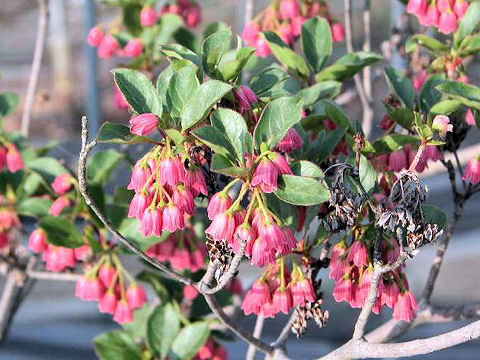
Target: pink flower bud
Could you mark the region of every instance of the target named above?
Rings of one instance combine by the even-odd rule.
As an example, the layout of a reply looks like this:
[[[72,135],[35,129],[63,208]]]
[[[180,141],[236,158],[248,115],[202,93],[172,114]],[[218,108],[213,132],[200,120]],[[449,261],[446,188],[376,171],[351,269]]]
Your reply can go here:
[[[143,305],[146,301],[146,295],[144,290],[141,286],[134,284],[135,285],[130,285],[128,289],[127,288],[126,296],[128,304],[132,309],[136,309],[142,307]]]
[[[190,285],[186,285],[183,289],[183,294],[184,298],[190,301],[194,300],[197,296],[198,294],[198,290],[194,287]]]
[[[336,22],[331,25],[332,38],[334,42],[341,42],[344,40],[345,36],[345,31],[342,23],[338,22]]]
[[[91,245],[84,245],[80,247],[74,249],[74,255],[76,260],[79,261],[84,261],[87,257],[88,256],[92,254],[92,248],[89,246]]]
[[[424,13],[425,15],[427,9],[427,5],[426,0],[409,0],[406,11],[408,13],[416,15],[418,17],[424,16]]]
[[[107,263],[103,265],[102,265],[99,270],[98,275],[99,278],[105,286],[105,287],[109,288],[113,282],[116,276],[116,269],[111,264]]]
[[[468,181],[473,184],[475,185],[479,183],[480,181],[480,160],[477,158],[474,158],[470,159],[465,170],[464,175],[462,179]]]
[[[466,0],[455,0],[455,3],[453,7],[453,10],[458,19],[461,20],[464,16],[467,11],[469,6]]]
[[[300,11],[299,6],[296,0],[281,0],[279,9],[281,18],[285,20],[292,19],[298,16]]]
[[[291,31],[294,37],[296,37],[300,36],[302,26],[306,19],[302,16],[297,16],[291,20]]]
[[[145,136],[149,135],[154,131],[158,124],[158,117],[154,114],[149,113],[145,114],[141,114],[130,119],[130,133],[141,136]]]
[[[264,58],[269,57],[267,56],[271,54],[271,51],[267,42],[264,38],[260,37],[259,37],[253,46],[255,47],[256,51],[255,50],[255,55],[259,57]]]
[[[92,278],[83,276],[77,281],[75,291],[75,296],[83,300],[88,301],[96,301],[100,300],[103,295],[104,291],[104,285],[100,282],[98,278]]]
[[[16,146],[17,145],[11,144],[8,148],[6,156],[6,162],[8,170],[13,173],[17,172],[19,170],[24,169],[24,164],[21,156]]]
[[[141,11],[140,16],[140,22],[142,26],[147,27],[152,26],[156,23],[157,19],[154,11],[151,6],[145,5]]]
[[[193,197],[197,197],[200,193],[206,196],[208,193],[205,177],[200,169],[194,169],[196,170],[191,169],[185,173],[185,186],[189,189],[193,196]]]
[[[416,91],[420,91],[423,85],[427,79],[428,78],[428,74],[425,69],[420,72],[413,77],[413,87],[414,87]]]
[[[103,37],[103,38],[101,42],[98,47],[97,51],[98,57],[103,59],[107,59],[114,55],[117,50],[119,47],[119,45],[117,41],[114,37],[109,34],[108,34]]]
[[[213,220],[209,227],[205,231],[205,233],[211,236],[215,240],[219,241],[224,240],[228,242],[232,241],[233,234],[235,230],[235,221],[232,215],[228,214],[226,211],[217,215]]]
[[[284,152],[288,153],[299,149],[302,148],[303,144],[303,140],[300,136],[295,128],[290,128],[292,129],[289,129],[286,135],[280,141],[277,145],[277,149],[283,152]]]
[[[185,171],[183,165],[178,157],[168,157],[163,159],[160,163],[160,181],[162,185],[169,184],[167,185],[176,186],[178,182],[183,182],[185,178]]]
[[[164,208],[162,219],[162,230],[164,231],[175,232],[177,229],[182,230],[184,227],[184,219],[183,215],[178,208],[174,204],[170,203],[169,205]]]
[[[29,249],[38,254],[39,253],[45,250],[47,245],[46,242],[46,234],[44,230],[39,228],[32,232],[29,238],[28,247]]]
[[[145,210],[150,204],[152,200],[150,196],[148,194],[144,193],[138,193],[136,194],[135,194],[130,203],[129,210],[127,217],[132,218],[136,217],[137,218],[141,220]]]
[[[143,46],[141,40],[137,38],[134,38],[129,41],[125,47],[124,52],[125,50],[125,55],[129,57],[135,58],[141,55],[142,54]]]
[[[129,323],[133,322],[133,311],[129,304],[124,300],[122,300],[117,303],[115,310],[114,316],[113,320],[120,324]]]
[[[232,205],[232,201],[226,192],[219,192],[215,194],[214,194],[210,200],[208,204],[207,209],[208,219],[213,220],[218,214],[222,213],[227,210]]]
[[[71,188],[73,179],[70,174],[66,173],[57,176],[52,184],[52,188],[57,194],[62,195],[66,193]]]
[[[65,196],[61,196],[54,201],[49,210],[49,214],[55,216],[59,216],[63,210],[65,208],[69,206],[70,206],[70,200]]]
[[[445,12],[441,13],[439,18],[438,27],[439,31],[445,34],[450,34],[450,33],[455,31],[457,27],[457,18],[450,8],[448,8]]]
[[[260,34],[260,29],[259,25],[255,22],[251,21],[251,22],[247,23],[244,28],[242,32],[242,38],[248,46],[249,45],[254,45],[259,38]]]
[[[433,3],[431,3],[427,9],[427,10],[423,17],[419,17],[419,21],[421,25],[428,26],[438,26],[438,22],[440,14],[439,13],[436,5],[434,1]]]
[[[113,291],[108,291],[110,292],[105,293],[101,299],[99,300],[98,307],[100,312],[103,313],[114,314],[116,309],[117,303],[117,298]]]
[[[453,130],[453,126],[454,125],[450,124],[450,120],[448,116],[442,115],[437,115],[434,119],[432,124],[432,128],[440,133],[440,134],[443,139],[446,135],[446,132],[452,132]]]
[[[99,46],[104,36],[104,34],[101,28],[97,26],[91,29],[88,34],[87,38],[87,42],[90,46],[95,47]]]
[[[188,8],[186,10],[183,15],[184,15],[184,19],[187,26],[192,28],[197,26],[200,23],[201,19],[201,11],[200,7],[197,2],[195,4]]]
[[[251,183],[251,187],[259,186],[264,193],[269,193],[273,192],[277,190],[277,181],[279,173],[277,168],[272,161],[268,160],[267,158],[263,158],[260,162],[255,169],[252,179]]]

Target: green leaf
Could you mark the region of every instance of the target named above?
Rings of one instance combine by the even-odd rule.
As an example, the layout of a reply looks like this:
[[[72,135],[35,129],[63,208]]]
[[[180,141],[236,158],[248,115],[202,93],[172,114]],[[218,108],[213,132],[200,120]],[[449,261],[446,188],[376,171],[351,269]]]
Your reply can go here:
[[[104,185],[108,179],[111,173],[115,168],[119,162],[119,161],[123,159],[124,155],[113,149],[109,149],[109,150],[101,152],[96,153],[88,160],[87,167],[87,182],[97,184]]]
[[[414,118],[413,112],[409,109],[404,107],[390,109],[388,109],[388,116],[395,122],[404,128],[410,130],[413,124]]]
[[[208,338],[210,333],[209,327],[207,322],[203,321],[204,322],[196,322],[184,327],[176,337],[172,344],[169,359],[176,360],[189,360],[195,355]]]
[[[95,337],[93,341],[96,354],[102,360],[141,360],[142,358],[140,349],[129,334],[123,331],[117,330],[119,331],[108,332]]]
[[[153,310],[148,304],[144,304],[141,308],[134,310],[133,314],[134,318],[133,323],[127,323],[121,325],[135,340],[142,340],[146,339],[147,335],[147,326],[148,320]]]
[[[142,251],[146,251],[150,246],[163,240],[168,237],[170,233],[166,231],[163,232],[161,237],[153,236],[144,237],[140,232],[140,224],[138,220],[133,218],[124,218],[118,227],[118,231],[126,238],[130,241],[135,243]]]
[[[298,213],[296,208],[292,205],[281,200],[273,194],[266,194],[268,208],[278,217],[280,218],[285,225],[296,231],[297,224],[298,220]]]
[[[447,46],[440,41],[422,34],[415,34],[407,39],[406,45],[406,52],[409,53],[413,52],[418,45],[422,46],[426,49],[433,52],[443,52],[447,51]]]
[[[319,204],[326,201],[330,198],[330,193],[325,184],[313,178],[293,175],[280,175],[278,183],[278,190],[274,192],[276,196],[283,201],[295,205],[309,206]]]
[[[423,112],[428,113],[432,107],[440,101],[442,96],[441,92],[436,89],[436,86],[443,83],[445,80],[443,75],[438,74],[429,76],[422,87],[419,98],[421,107]]]
[[[337,60],[334,64],[327,67],[317,74],[315,78],[318,83],[325,80],[334,80],[341,81],[351,77],[360,71],[365,67],[370,65],[382,59],[380,55],[370,52],[359,52],[355,53],[351,53],[344,56]]]
[[[475,30],[479,28],[480,22],[480,2],[476,1],[472,1],[469,5],[469,7],[466,13],[460,22],[459,22],[457,31],[455,32],[454,39],[454,44],[457,48],[462,41],[468,36],[474,33]]]
[[[47,237],[47,242],[56,246],[61,246],[74,249],[84,245],[84,243],[80,234],[72,222],[64,218],[60,217],[50,216],[46,216],[40,220],[39,227],[43,229],[46,233]]]
[[[209,80],[196,89],[194,93],[193,92],[185,105],[181,115],[181,122],[183,131],[187,130],[206,118],[214,105],[225,95],[232,89],[232,86],[223,82],[215,80]]]
[[[16,108],[18,105],[19,100],[19,96],[17,94],[13,93],[3,93],[1,94],[0,95],[0,117],[5,117],[12,113]]]
[[[227,23],[220,21],[216,21],[218,22],[214,22],[207,24],[207,25],[204,31],[203,30],[202,38],[205,39],[214,33],[224,31],[228,31],[230,30],[230,26],[226,24]]]
[[[234,149],[238,160],[242,163],[244,162],[244,153],[252,154],[252,137],[249,132],[244,118],[238,113],[230,109],[218,108],[212,115],[212,122],[213,126],[226,136],[228,140]]]
[[[175,41],[179,43],[181,45],[193,51],[197,51],[198,47],[198,43],[194,33],[188,29],[184,27],[181,27],[175,32],[174,37]]]
[[[182,27],[184,23],[182,18],[178,15],[174,14],[163,14],[160,19],[160,23],[158,27],[158,32],[155,33],[154,42],[154,49],[158,49],[162,45],[168,43],[175,33]]]
[[[139,36],[142,32],[142,27],[140,21],[140,14],[142,9],[141,5],[133,3],[126,3],[122,8],[122,23],[128,31],[133,36]]]
[[[166,106],[170,114],[174,118],[178,118],[183,110],[186,103],[187,103],[194,92],[200,85],[196,75],[196,69],[192,66],[185,66],[171,77],[166,94]]]
[[[295,162],[291,165],[291,169],[294,175],[306,177],[310,177],[320,179],[324,178],[324,174],[322,170],[315,164],[312,162],[304,160],[300,160]]]
[[[183,285],[173,280],[163,277],[159,273],[155,273],[143,270],[137,275],[137,280],[150,284],[159,298],[163,303],[177,299],[181,299],[183,296]]]
[[[404,76],[403,76],[401,72],[391,67],[387,67],[385,70],[386,79],[390,89],[395,96],[406,106],[410,109],[413,110],[414,107],[415,93],[411,80]]]
[[[459,101],[466,106],[476,108],[474,109],[480,110],[480,88],[473,85],[452,81],[447,81],[442,84],[437,86],[437,89],[446,94],[453,99]]]
[[[437,207],[431,205],[425,204],[423,206],[422,204],[422,209],[424,217],[426,223],[434,224],[438,224],[437,225],[439,229],[444,229],[447,223],[447,217],[443,210]]]
[[[320,164],[331,156],[333,151],[344,136],[347,130],[344,126],[343,128],[338,128],[328,133],[324,140],[325,141],[321,141],[316,152],[317,156],[317,160]]]
[[[302,98],[295,96],[290,97],[283,97],[272,101],[266,106],[258,122],[254,131],[254,140],[256,149],[260,149],[261,143],[266,143],[269,149],[273,149],[277,144],[285,135],[289,129],[301,120],[301,111],[303,106],[303,102]]]
[[[237,78],[239,74],[243,69],[255,51],[255,49],[251,47],[245,47],[238,50],[236,54],[235,59],[227,62],[221,67],[220,72],[224,81],[229,81]]]
[[[59,174],[69,173],[67,169],[57,160],[53,158],[49,157],[39,157],[27,162],[26,163],[26,167],[38,174],[50,185]]]
[[[303,89],[296,94],[304,99],[304,106],[310,106],[322,99],[333,98],[337,96],[340,92],[342,84],[336,81],[324,81]]]
[[[166,56],[171,59],[184,60],[188,60],[194,65],[200,67],[201,65],[201,59],[196,53],[185,47],[181,45],[177,44],[165,45],[160,46],[160,51]]]
[[[448,115],[454,112],[459,109],[462,105],[463,104],[459,101],[455,100],[445,100],[439,102],[433,106],[430,110],[430,114],[435,115]]]
[[[265,32],[263,34],[270,48],[274,55],[282,64],[288,68],[288,70],[303,77],[308,77],[310,72],[306,63],[304,59],[299,55],[289,48],[281,39],[276,33],[270,32]]]
[[[240,177],[244,176],[248,173],[245,168],[234,166],[230,160],[224,156],[220,154],[215,154],[212,160],[211,169],[212,171],[231,177]]]
[[[302,48],[306,58],[315,73],[321,72],[332,52],[332,41],[331,30],[328,21],[324,18],[318,17],[314,17],[305,22],[302,26],[301,36],[302,40]]]
[[[180,330],[180,320],[177,313],[169,302],[157,306],[149,318],[147,325],[147,339],[150,349],[152,349],[155,355],[159,355],[160,359],[164,359],[168,354],[170,347]]]
[[[155,88],[149,78],[145,75],[135,70],[121,68],[123,69],[118,69],[112,70],[116,84],[125,97],[126,101],[137,114],[150,113],[156,114],[160,119],[162,115],[162,104]]]
[[[176,129],[165,129],[164,131],[168,137],[172,139],[175,144],[175,145],[179,145],[183,143],[187,138],[187,136],[182,135],[182,133]]]
[[[378,139],[373,143],[376,153],[380,154],[384,153],[388,153],[399,150],[408,144],[418,144],[420,140],[418,136],[415,136],[403,134],[393,134],[387,135],[382,137]]]
[[[143,136],[138,136],[131,133],[129,127],[124,125],[114,123],[106,122],[102,124],[97,136],[97,141],[101,143],[128,144],[129,145],[144,142],[148,139]]]
[[[216,128],[212,126],[202,126],[192,131],[193,135],[213,150],[216,154],[220,154],[229,159],[233,159],[233,155],[235,151],[232,145],[224,134]]]
[[[218,78],[221,76],[218,71],[218,66],[221,60],[223,55],[226,51],[230,49],[232,37],[231,29],[226,30],[218,31],[211,34],[203,41],[202,46],[202,62],[204,70],[210,77],[214,78]]]
[[[265,69],[251,79],[250,84],[250,88],[260,97],[267,96],[269,91],[276,85],[285,81],[289,76],[287,73],[276,64],[274,64],[269,67]]]
[[[359,174],[360,182],[366,191],[368,193],[373,190],[377,179],[378,175],[373,166],[371,162],[363,155],[360,156],[359,170]]]
[[[26,216],[40,217],[41,216],[47,215],[52,204],[52,201],[49,199],[37,197],[31,197],[23,200],[17,205],[16,210],[19,214]]]

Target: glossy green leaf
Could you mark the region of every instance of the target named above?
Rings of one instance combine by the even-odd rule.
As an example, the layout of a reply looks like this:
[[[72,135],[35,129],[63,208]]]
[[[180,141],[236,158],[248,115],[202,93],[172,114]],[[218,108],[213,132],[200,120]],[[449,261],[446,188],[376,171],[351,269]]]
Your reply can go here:
[[[345,134],[347,129],[344,127],[342,128],[338,128],[328,133],[323,141],[320,141],[317,149],[316,150],[316,160],[320,163],[328,159],[332,154],[332,153],[338,144]]]
[[[443,93],[449,95],[453,100],[457,100],[468,107],[472,107],[480,111],[480,89],[476,86],[454,81],[448,81],[436,87]]]
[[[463,18],[459,21],[457,30],[454,36],[454,43],[457,48],[460,42],[468,36],[474,33],[475,30],[479,28],[480,24],[480,1],[473,1],[469,4],[469,8]]]
[[[147,326],[148,320],[153,310],[150,306],[150,304],[146,303],[141,308],[134,310],[133,315],[133,322],[127,323],[122,324],[122,327],[131,335],[134,340],[139,341],[146,339],[147,335]]]
[[[399,150],[408,144],[419,144],[419,137],[417,136],[402,134],[392,134],[390,135],[386,135],[376,140],[373,144],[375,149],[378,154],[384,153],[388,153]]]
[[[149,318],[147,325],[147,339],[150,349],[162,359],[166,357],[173,342],[180,330],[180,320],[177,312],[170,303],[166,303],[157,306]]]
[[[208,322],[204,321],[193,323],[184,327],[176,337],[172,344],[170,353],[168,357],[173,360],[189,360],[194,356],[209,337],[210,333]]]
[[[19,96],[17,94],[13,93],[3,93],[1,94],[0,95],[0,117],[5,117],[12,113],[17,107],[18,105],[19,100]]]
[[[429,76],[423,85],[420,94],[419,98],[421,107],[423,112],[427,113],[430,111],[431,107],[438,103],[441,100],[442,94],[439,90],[436,89],[436,86],[442,84],[445,80],[444,76],[439,74]]]
[[[339,94],[342,84],[336,81],[332,81],[324,81],[303,89],[299,91],[297,95],[300,96],[304,99],[304,106],[310,106],[322,99],[333,98]]]
[[[220,72],[224,81],[229,81],[237,78],[239,74],[243,69],[255,51],[255,49],[251,47],[245,47],[238,50],[236,54],[235,59],[227,62],[221,67]]]
[[[404,107],[399,107],[401,108],[395,108],[391,109],[388,113],[388,116],[395,122],[404,128],[410,130],[413,124],[414,118],[413,112],[409,109]]]
[[[306,177],[310,177],[319,179],[324,178],[324,174],[322,170],[315,164],[312,162],[304,160],[300,160],[295,162],[291,164],[291,169],[294,175]]]
[[[23,200],[17,205],[16,210],[19,214],[23,215],[28,216],[38,217],[47,215],[52,204],[52,201],[49,199],[38,197],[30,197]]]
[[[454,112],[459,109],[462,105],[463,104],[459,101],[455,100],[446,100],[436,103],[430,110],[430,114],[435,115],[448,115]]]
[[[129,127],[124,125],[114,123],[106,122],[102,124],[102,125],[98,133],[97,138],[98,142],[103,143],[125,144],[129,145],[144,142],[148,139],[142,136],[138,136],[131,133]]]
[[[293,175],[280,175],[278,183],[278,188],[275,194],[281,200],[294,205],[298,205],[307,206],[319,204],[326,201],[330,198],[330,193],[325,184],[313,178]]]
[[[60,246],[70,248],[76,248],[84,245],[82,237],[72,222],[64,218],[60,217],[50,216],[46,216],[40,220],[39,227],[45,231],[47,236],[47,242],[51,244],[56,246]]]
[[[217,154],[222,155],[227,158],[232,159],[234,158],[235,151],[232,145],[224,133],[212,126],[202,126],[192,131],[193,135],[213,150]]]
[[[360,156],[359,170],[359,174],[360,182],[367,193],[370,193],[373,189],[375,185],[378,175],[373,166],[371,162],[363,155]]]
[[[94,338],[93,340],[95,351],[100,360],[140,360],[142,359],[140,347],[136,344],[131,336],[126,332],[118,330],[116,331],[104,333]]]
[[[143,7],[139,4],[131,3],[126,3],[122,8],[122,23],[126,28],[130,34],[134,36],[138,36],[142,31],[142,27],[140,21],[140,13]]]
[[[353,76],[364,68],[382,59],[380,55],[370,52],[358,52],[356,53],[351,53],[344,56],[339,59],[333,64],[325,68],[317,74],[315,78],[317,82],[328,80],[334,80],[341,81]]]
[[[215,80],[209,80],[198,87],[194,93],[193,92],[185,105],[181,115],[182,130],[187,130],[206,118],[213,106],[232,89],[232,86],[223,82]]]
[[[422,209],[424,216],[425,222],[428,223],[433,224],[437,224],[438,228],[440,229],[444,229],[447,223],[447,217],[444,211],[441,209],[432,205],[424,204],[423,206],[422,204]]]
[[[218,65],[219,65],[223,55],[226,51],[230,49],[232,37],[231,29],[226,30],[218,31],[211,34],[203,41],[202,46],[202,62],[204,70],[210,77],[215,78],[219,78],[218,69]]]
[[[410,109],[413,110],[415,103],[414,104],[415,96],[415,91],[412,84],[411,80],[403,75],[401,72],[391,67],[387,67],[385,70],[385,74],[387,82],[391,91],[402,103]]]
[[[167,44],[160,46],[160,50],[163,54],[169,58],[173,59],[182,60],[186,60],[190,61],[194,65],[201,67],[201,59],[196,53],[185,47],[181,45],[177,44]]]
[[[249,132],[244,118],[238,113],[229,109],[219,108],[212,114],[212,123],[215,128],[226,136],[235,151],[237,159],[243,164],[245,153],[252,154],[252,137]]]
[[[114,75],[115,83],[123,94],[127,102],[137,114],[150,113],[156,114],[158,117],[162,117],[162,104],[155,88],[149,78],[145,75],[135,70],[121,68],[119,69],[111,70]]]
[[[96,153],[88,159],[87,166],[87,182],[92,183],[104,185],[109,178],[110,175],[117,165],[124,157],[124,155],[113,149],[109,149],[109,150],[101,152]]]
[[[419,45],[430,51],[435,52],[443,52],[447,51],[446,45],[436,39],[427,36],[422,34],[416,34],[408,38],[405,46],[406,48],[406,52],[409,53],[413,52],[418,45]]]
[[[212,160],[211,169],[212,171],[231,177],[241,177],[246,175],[247,173],[246,169],[244,168],[233,165],[231,161],[226,157],[219,154],[215,154]]]
[[[50,184],[54,181],[55,177],[59,175],[64,173],[68,173],[68,170],[57,160],[53,158],[49,157],[39,157],[27,162],[25,164],[29,169],[38,174],[49,184]]]
[[[285,135],[289,129],[301,120],[301,111],[303,107],[303,100],[299,97],[294,96],[290,97],[284,97],[274,100],[267,105],[262,114],[258,122],[254,131],[254,136],[255,148],[260,149],[260,143],[266,143],[269,149],[273,149],[277,144]]]
[[[310,72],[306,63],[304,59],[299,55],[287,46],[276,33],[270,32],[265,32],[263,35],[275,57],[279,60],[278,61],[288,68],[288,70],[303,77],[308,77]]]
[[[322,17],[315,17],[306,21],[302,26],[301,36],[302,42],[302,48],[306,58],[315,73],[321,72],[332,52],[332,38],[330,26],[327,20]]]
[[[276,64],[274,64],[269,67],[263,70],[258,74],[253,77],[250,82],[250,87],[259,97],[268,96],[268,92],[276,85],[285,81],[289,76],[287,73]]]
[[[195,91],[200,85],[196,75],[196,69],[192,66],[185,66],[171,77],[166,94],[166,105],[171,117],[174,118],[178,118],[183,110],[185,105]]]

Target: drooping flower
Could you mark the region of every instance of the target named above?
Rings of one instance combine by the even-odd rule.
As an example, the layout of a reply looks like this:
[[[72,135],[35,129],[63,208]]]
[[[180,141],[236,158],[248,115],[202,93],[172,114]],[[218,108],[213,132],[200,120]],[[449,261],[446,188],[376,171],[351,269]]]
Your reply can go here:
[[[38,254],[39,253],[45,250],[47,245],[46,242],[46,234],[44,230],[39,228],[32,232],[29,238],[28,247],[29,249]]]
[[[143,48],[143,46],[141,40],[137,38],[133,38],[128,42],[124,49],[125,53],[126,56],[134,58],[138,57],[142,54]]]
[[[453,10],[455,14],[460,20],[463,18],[469,7],[468,2],[464,0],[455,0],[455,3],[453,7]]]
[[[131,284],[128,288],[126,292],[126,296],[128,305],[133,309],[141,308],[146,301],[146,295],[144,289],[140,286],[136,284]]]
[[[114,314],[116,309],[117,303],[117,298],[113,291],[107,291],[102,297],[99,301],[98,304],[99,311],[102,313]]]
[[[232,241],[233,234],[235,230],[235,221],[233,216],[227,212],[224,212],[217,215],[213,220],[209,227],[205,231],[205,233],[209,234],[214,240],[219,241],[224,240],[228,242]]]
[[[284,288],[280,287],[275,290],[275,291],[273,295],[272,302],[273,308],[275,312],[276,313],[281,312],[285,314],[288,314],[292,307],[292,296],[290,291],[289,288],[284,287]]]
[[[102,282],[106,288],[109,288],[115,279],[117,273],[115,267],[113,266],[109,263],[108,263],[101,266],[98,273],[98,277]]]
[[[90,46],[95,47],[99,46],[104,36],[104,34],[101,28],[97,26],[96,26],[91,29],[90,30],[87,37],[87,42]]]
[[[147,5],[142,8],[140,15],[140,22],[142,26],[147,27],[152,26],[156,23],[157,19],[155,12],[151,6]]]
[[[410,291],[405,292],[401,292],[398,296],[394,307],[393,316],[394,320],[401,320],[409,322],[414,319],[417,308],[416,302],[413,296]]]
[[[425,13],[427,9],[427,4],[426,0],[409,0],[406,11],[408,13],[416,15],[418,17],[422,17]]]
[[[436,115],[434,119],[432,124],[432,128],[440,133],[440,134],[443,139],[446,135],[446,132],[452,132],[453,128],[453,124],[450,124],[450,120],[448,116],[442,115]]]
[[[315,293],[311,282],[308,278],[304,278],[291,283],[291,287],[292,299],[293,306],[304,306],[308,302],[315,302]]]
[[[187,26],[192,28],[197,26],[201,21],[201,11],[200,6],[196,3],[194,4],[188,8],[186,10],[183,15],[184,19],[185,22]]]
[[[67,173],[63,173],[63,174],[58,175],[54,180],[52,184],[52,188],[57,194],[62,195],[69,191],[72,185],[72,181],[73,179],[71,175]]]
[[[280,17],[284,20],[293,19],[298,16],[299,16],[300,10],[299,6],[296,0],[281,0],[279,9],[280,11]]]
[[[52,203],[52,204],[49,210],[49,214],[55,216],[59,216],[60,214],[64,209],[70,205],[70,201],[66,196],[62,196],[58,198]]]
[[[345,36],[345,31],[342,23],[338,22],[334,22],[331,26],[332,37],[333,41],[337,42],[341,42],[344,40]]]
[[[439,19],[438,23],[438,27],[439,31],[445,34],[450,34],[450,33],[455,31],[457,27],[457,18],[455,14],[451,9],[452,8],[448,8],[446,11],[441,13]]]
[[[96,301],[100,300],[103,295],[104,291],[104,285],[100,282],[98,278],[95,278],[83,276],[76,282],[75,295],[82,300],[89,301]]]
[[[125,299],[123,299],[118,302],[117,303],[113,320],[120,324],[129,323],[133,322],[133,311]]]
[[[300,136],[295,128],[290,128],[286,134],[280,141],[277,145],[277,149],[283,152],[289,153],[289,152],[302,148],[303,144],[303,140]]]
[[[480,181],[480,162],[479,158],[473,157],[475,158],[470,159],[465,170],[464,174],[462,179],[470,182],[475,185],[479,183]]]
[[[6,162],[8,170],[13,173],[17,172],[19,170],[24,169],[24,164],[21,155],[16,146],[17,145],[11,144],[8,148],[6,156]]]
[[[158,118],[155,114],[149,113],[145,113],[147,114],[142,114],[134,117],[130,119],[130,132],[135,135],[144,136],[150,135],[156,128],[158,124]]]
[[[352,245],[350,247],[347,257],[347,261],[352,262],[358,267],[364,266],[368,265],[368,252],[367,247],[363,241],[354,241]]]
[[[465,116],[465,121],[466,121],[468,125],[475,126],[476,124],[475,118],[471,109],[468,109]]]
[[[114,55],[117,50],[119,47],[119,45],[117,41],[114,37],[109,34],[106,34],[103,38],[99,45],[97,49],[97,53],[98,57],[103,59],[107,59]]]
[[[244,27],[242,33],[242,38],[248,46],[249,45],[254,45],[259,38],[260,34],[260,28],[258,24],[256,22],[250,21]]]

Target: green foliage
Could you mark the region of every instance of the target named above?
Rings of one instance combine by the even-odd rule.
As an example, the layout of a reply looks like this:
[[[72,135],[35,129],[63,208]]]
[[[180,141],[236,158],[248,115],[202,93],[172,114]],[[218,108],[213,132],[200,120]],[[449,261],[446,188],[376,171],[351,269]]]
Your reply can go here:
[[[281,200],[294,205],[310,206],[311,205],[319,204],[326,201],[330,198],[330,192],[323,182],[321,182],[313,178],[293,175],[282,175],[279,178],[278,189],[274,194]]]
[[[114,331],[102,334],[96,337],[93,341],[96,354],[102,360],[142,360],[140,349],[129,334],[123,331]]]
[[[40,220],[39,227],[43,229],[47,236],[47,242],[53,245],[65,247],[70,248],[76,248],[85,245],[80,234],[77,230],[74,224],[68,219],[60,217],[50,216],[46,216]]]
[[[102,124],[97,136],[97,141],[101,143],[123,144],[128,145],[144,142],[146,138],[142,136],[138,136],[131,133],[129,127],[124,125],[114,123],[106,122]]]
[[[340,58],[333,64],[325,68],[317,74],[315,78],[317,82],[328,80],[342,81],[353,76],[364,68],[382,59],[380,55],[370,52],[358,52],[356,53],[350,53]]]
[[[173,341],[168,359],[181,360],[189,360],[194,356],[209,337],[210,333],[208,322],[204,321],[193,323],[184,327]]]
[[[156,306],[148,320],[147,327],[147,340],[150,349],[152,349],[155,355],[157,355],[162,359],[168,355],[170,347],[175,339],[180,330],[180,320],[177,312],[170,303],[167,303]]]
[[[315,17],[308,20],[303,24],[301,36],[302,42],[302,47],[306,58],[314,72],[317,73],[321,71],[325,65],[332,52],[332,41],[331,30],[327,20],[325,18]]]

